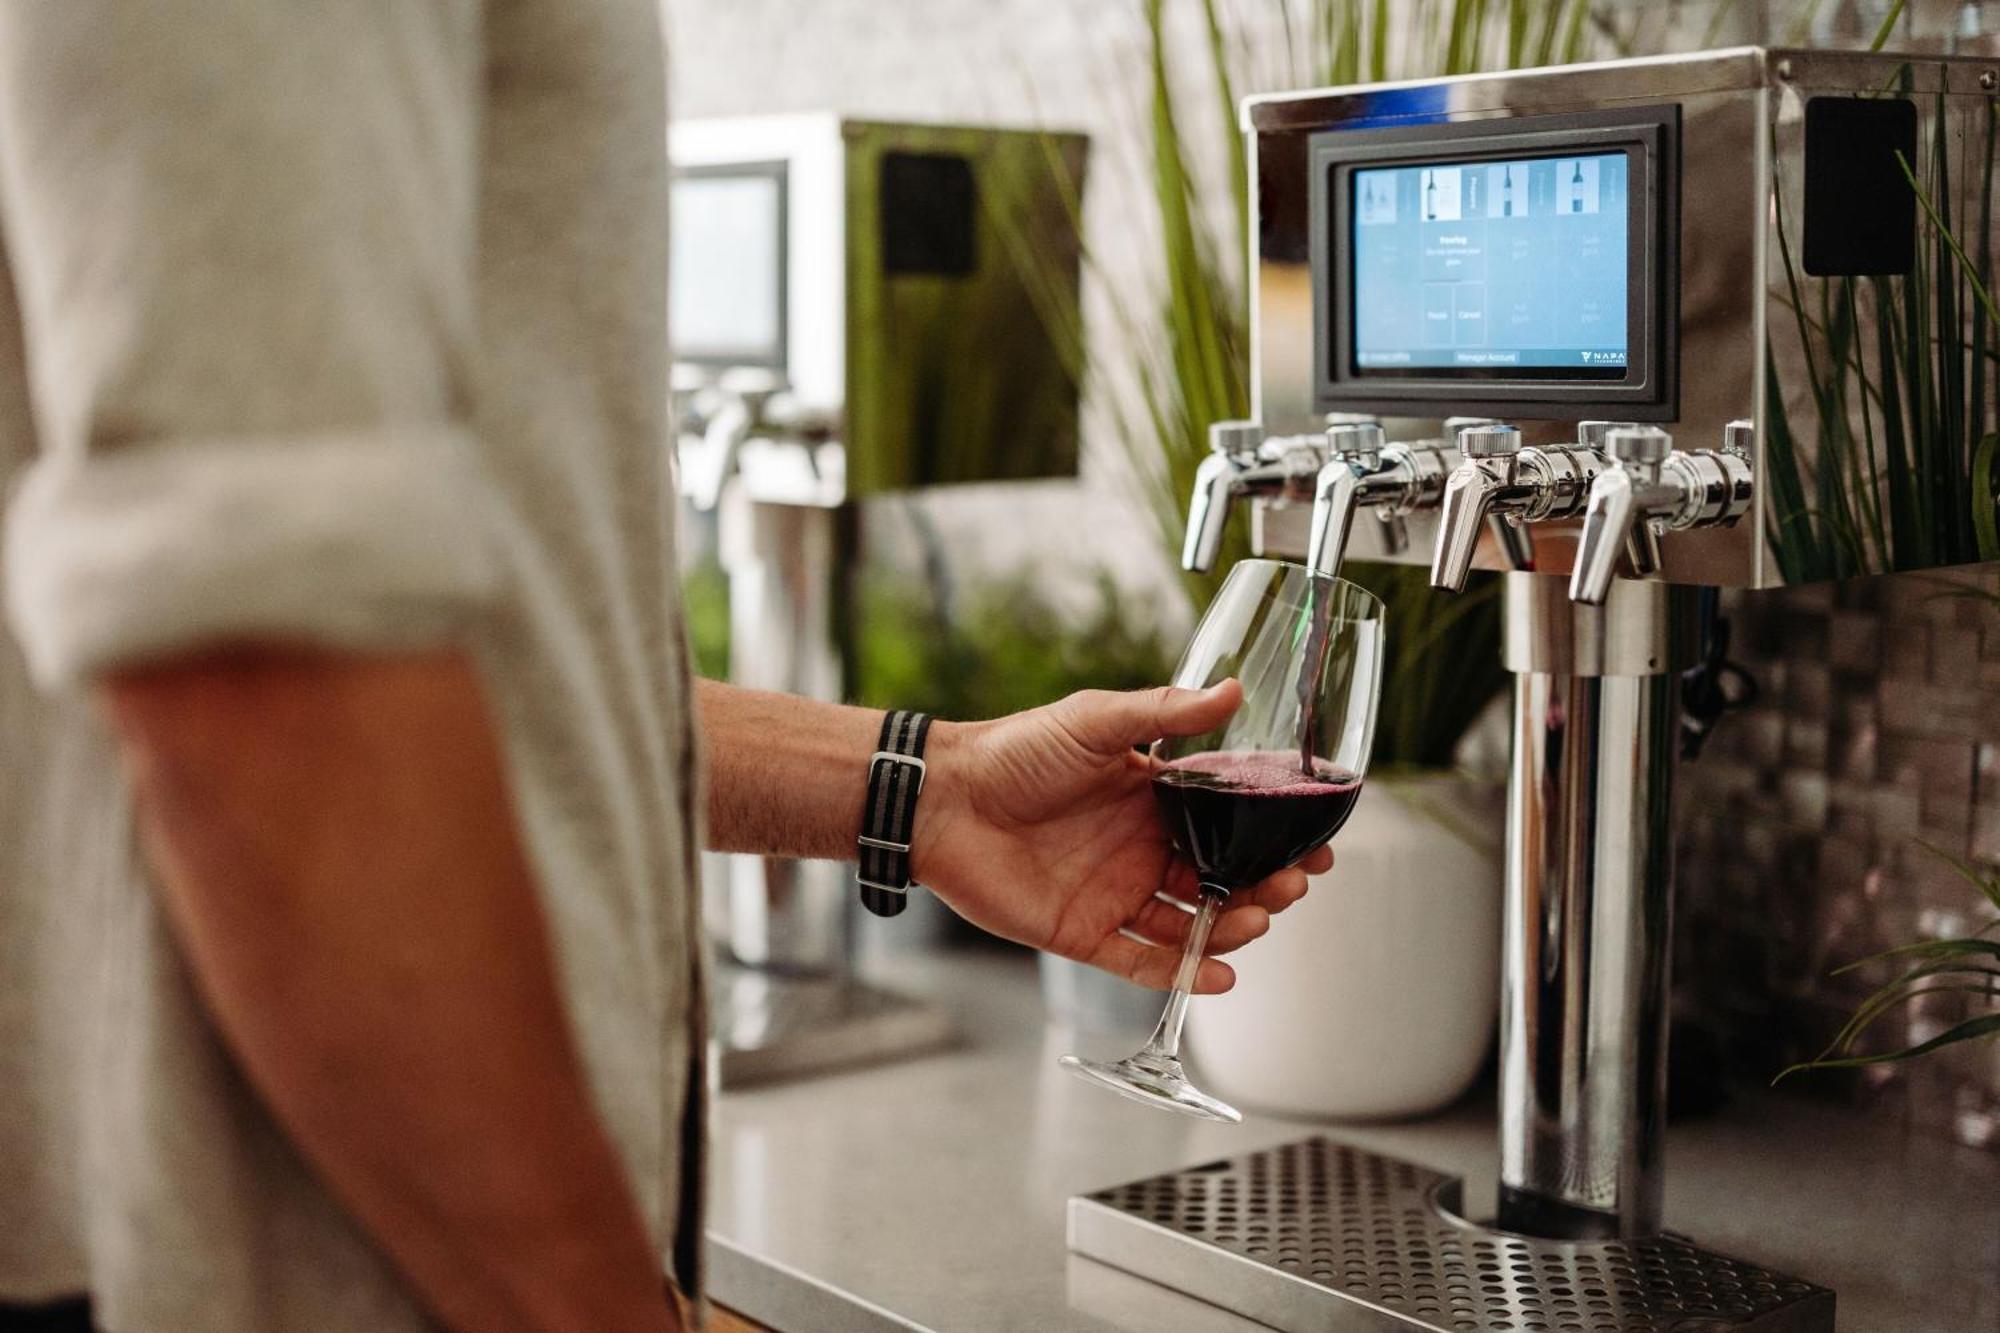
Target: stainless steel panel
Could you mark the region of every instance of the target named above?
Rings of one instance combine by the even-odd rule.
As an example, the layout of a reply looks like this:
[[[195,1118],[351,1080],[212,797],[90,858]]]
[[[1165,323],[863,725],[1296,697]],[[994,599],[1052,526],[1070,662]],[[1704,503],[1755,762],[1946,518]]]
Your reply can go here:
[[[1584,676],[1644,676],[1681,671],[1694,664],[1697,653],[1696,599],[1691,590],[1653,582],[1616,579],[1602,607],[1572,603],[1565,579],[1541,574],[1513,572],[1505,575],[1506,612],[1503,621],[1503,661],[1511,672]]]
[[[1590,677],[1533,673],[1517,677],[1505,898],[1500,1057],[1501,1226],[1540,1234],[1645,1236],[1660,1230],[1672,880],[1670,798],[1678,728],[1678,678],[1672,675]]]
[[[1950,545],[1869,520],[1889,508],[1890,489],[1908,475],[1952,517],[1983,501],[1967,457],[1977,437],[1948,417],[1915,432],[1900,462],[1885,442],[1873,285],[1864,284],[1856,308],[1865,352],[1845,353],[1829,342],[1827,312],[1845,301],[1839,281],[1786,272],[1785,255],[1799,252],[1803,102],[1815,95],[1874,96],[1906,85],[1921,115],[1918,172],[1926,172],[1939,122],[1953,173],[1938,198],[1968,256],[1996,238],[1984,163],[1989,106],[2000,63],[1972,58],[1910,57],[1742,48],[1728,51],[1252,98],[1244,109],[1254,191],[1252,347],[1254,413],[1270,433],[1287,435],[1316,427],[1312,281],[1308,260],[1308,141],[1321,130],[1477,120],[1668,103],[1680,106],[1682,174],[1679,246],[1679,412],[1666,426],[1684,451],[1721,447],[1730,420],[1755,421],[1754,513],[1736,526],[1669,532],[1661,539],[1662,579],[1676,583],[1761,587],[1893,568],[1919,568],[1976,558],[1973,538],[1962,530]],[[1388,542],[1378,525],[1356,524],[1349,557],[1419,564],[1436,545],[1436,513],[1418,510]],[[1293,497],[1257,500],[1253,540],[1258,553],[1298,556],[1307,548],[1309,510]],[[1566,575],[1573,565],[1575,522],[1539,525],[1534,569]],[[1518,420],[1528,445],[1566,443],[1572,427],[1567,422]],[[1436,420],[1385,420],[1389,441],[1436,438]],[[1954,263],[1920,220],[1920,244],[1935,272]],[[1480,545],[1480,567],[1509,567],[1489,536]],[[1959,328],[1973,327],[1972,302],[1959,298]],[[1806,321],[1792,313],[1795,282]],[[1815,374],[1832,396],[1811,391]]]
[[[1076,475],[1079,445],[1081,218],[1088,140],[1080,135],[852,121],[843,125],[847,165],[847,395],[844,432],[850,495],[859,496],[927,486]],[[892,154],[957,158],[967,162],[973,181],[971,269],[962,275],[896,272],[889,261],[883,236],[896,221],[884,214],[883,164]]]
[[[1677,1236],[1598,1241],[1541,1241],[1473,1225],[1456,1216],[1457,1180],[1414,1164],[1315,1137],[1122,1185],[1069,1201],[1070,1249],[1291,1333],[1350,1333],[1397,1330],[1635,1333],[1831,1333],[1834,1293],[1750,1262],[1710,1253]]]

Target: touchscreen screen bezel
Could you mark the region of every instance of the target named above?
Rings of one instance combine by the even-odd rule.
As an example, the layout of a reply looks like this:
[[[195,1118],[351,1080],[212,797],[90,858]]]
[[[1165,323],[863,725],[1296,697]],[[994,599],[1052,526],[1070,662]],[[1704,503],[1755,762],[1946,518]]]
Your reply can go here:
[[[1670,420],[1677,414],[1678,164],[1675,152],[1678,108],[1670,107],[1317,133],[1310,143],[1316,402],[1321,411],[1372,411],[1424,416],[1538,414],[1557,419],[1614,414],[1625,420]],[[1475,166],[1490,162],[1607,155],[1620,152],[1627,158],[1626,303],[1626,365],[1619,367],[1543,366],[1359,367],[1354,350],[1354,176],[1361,170]]]

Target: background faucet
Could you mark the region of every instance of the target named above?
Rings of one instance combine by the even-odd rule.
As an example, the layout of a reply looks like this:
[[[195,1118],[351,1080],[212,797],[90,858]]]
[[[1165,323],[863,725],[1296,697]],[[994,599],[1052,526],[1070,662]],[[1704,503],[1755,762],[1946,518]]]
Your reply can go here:
[[[680,440],[683,490],[694,507],[701,512],[715,512],[725,488],[738,469],[743,448],[756,432],[788,427],[797,410],[780,384],[760,374],[749,376],[733,374],[684,394],[683,423],[693,429]]]

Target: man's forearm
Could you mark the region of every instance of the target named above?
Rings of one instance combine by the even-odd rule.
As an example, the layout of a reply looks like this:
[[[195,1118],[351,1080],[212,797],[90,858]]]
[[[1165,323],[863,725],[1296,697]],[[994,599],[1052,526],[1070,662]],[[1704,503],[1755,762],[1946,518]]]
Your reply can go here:
[[[472,668],[456,654],[390,661],[275,651],[224,655],[132,672],[105,683],[103,697],[133,775],[146,841],[201,993],[248,1076],[316,1169],[448,1326],[484,1330],[672,1329],[661,1267],[586,1090],[558,994],[546,927],[517,835],[499,751]]]
[[[877,747],[883,714],[879,710],[827,703],[704,680],[697,683],[697,705],[707,763],[708,843],[713,850],[851,860],[862,821],[869,758]],[[962,728],[948,722],[934,723],[927,746],[926,800],[919,817],[943,803],[955,779],[953,769]]]

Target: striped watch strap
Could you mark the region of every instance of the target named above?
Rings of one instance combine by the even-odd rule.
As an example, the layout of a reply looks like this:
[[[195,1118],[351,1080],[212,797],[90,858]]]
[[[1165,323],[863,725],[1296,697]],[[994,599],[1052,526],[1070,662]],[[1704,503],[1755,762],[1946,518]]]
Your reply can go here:
[[[909,854],[916,802],[926,774],[922,756],[932,718],[914,711],[892,711],[885,716],[876,753],[871,757],[861,835],[857,838],[861,900],[868,910],[880,916],[893,916],[905,909],[911,880]]]

